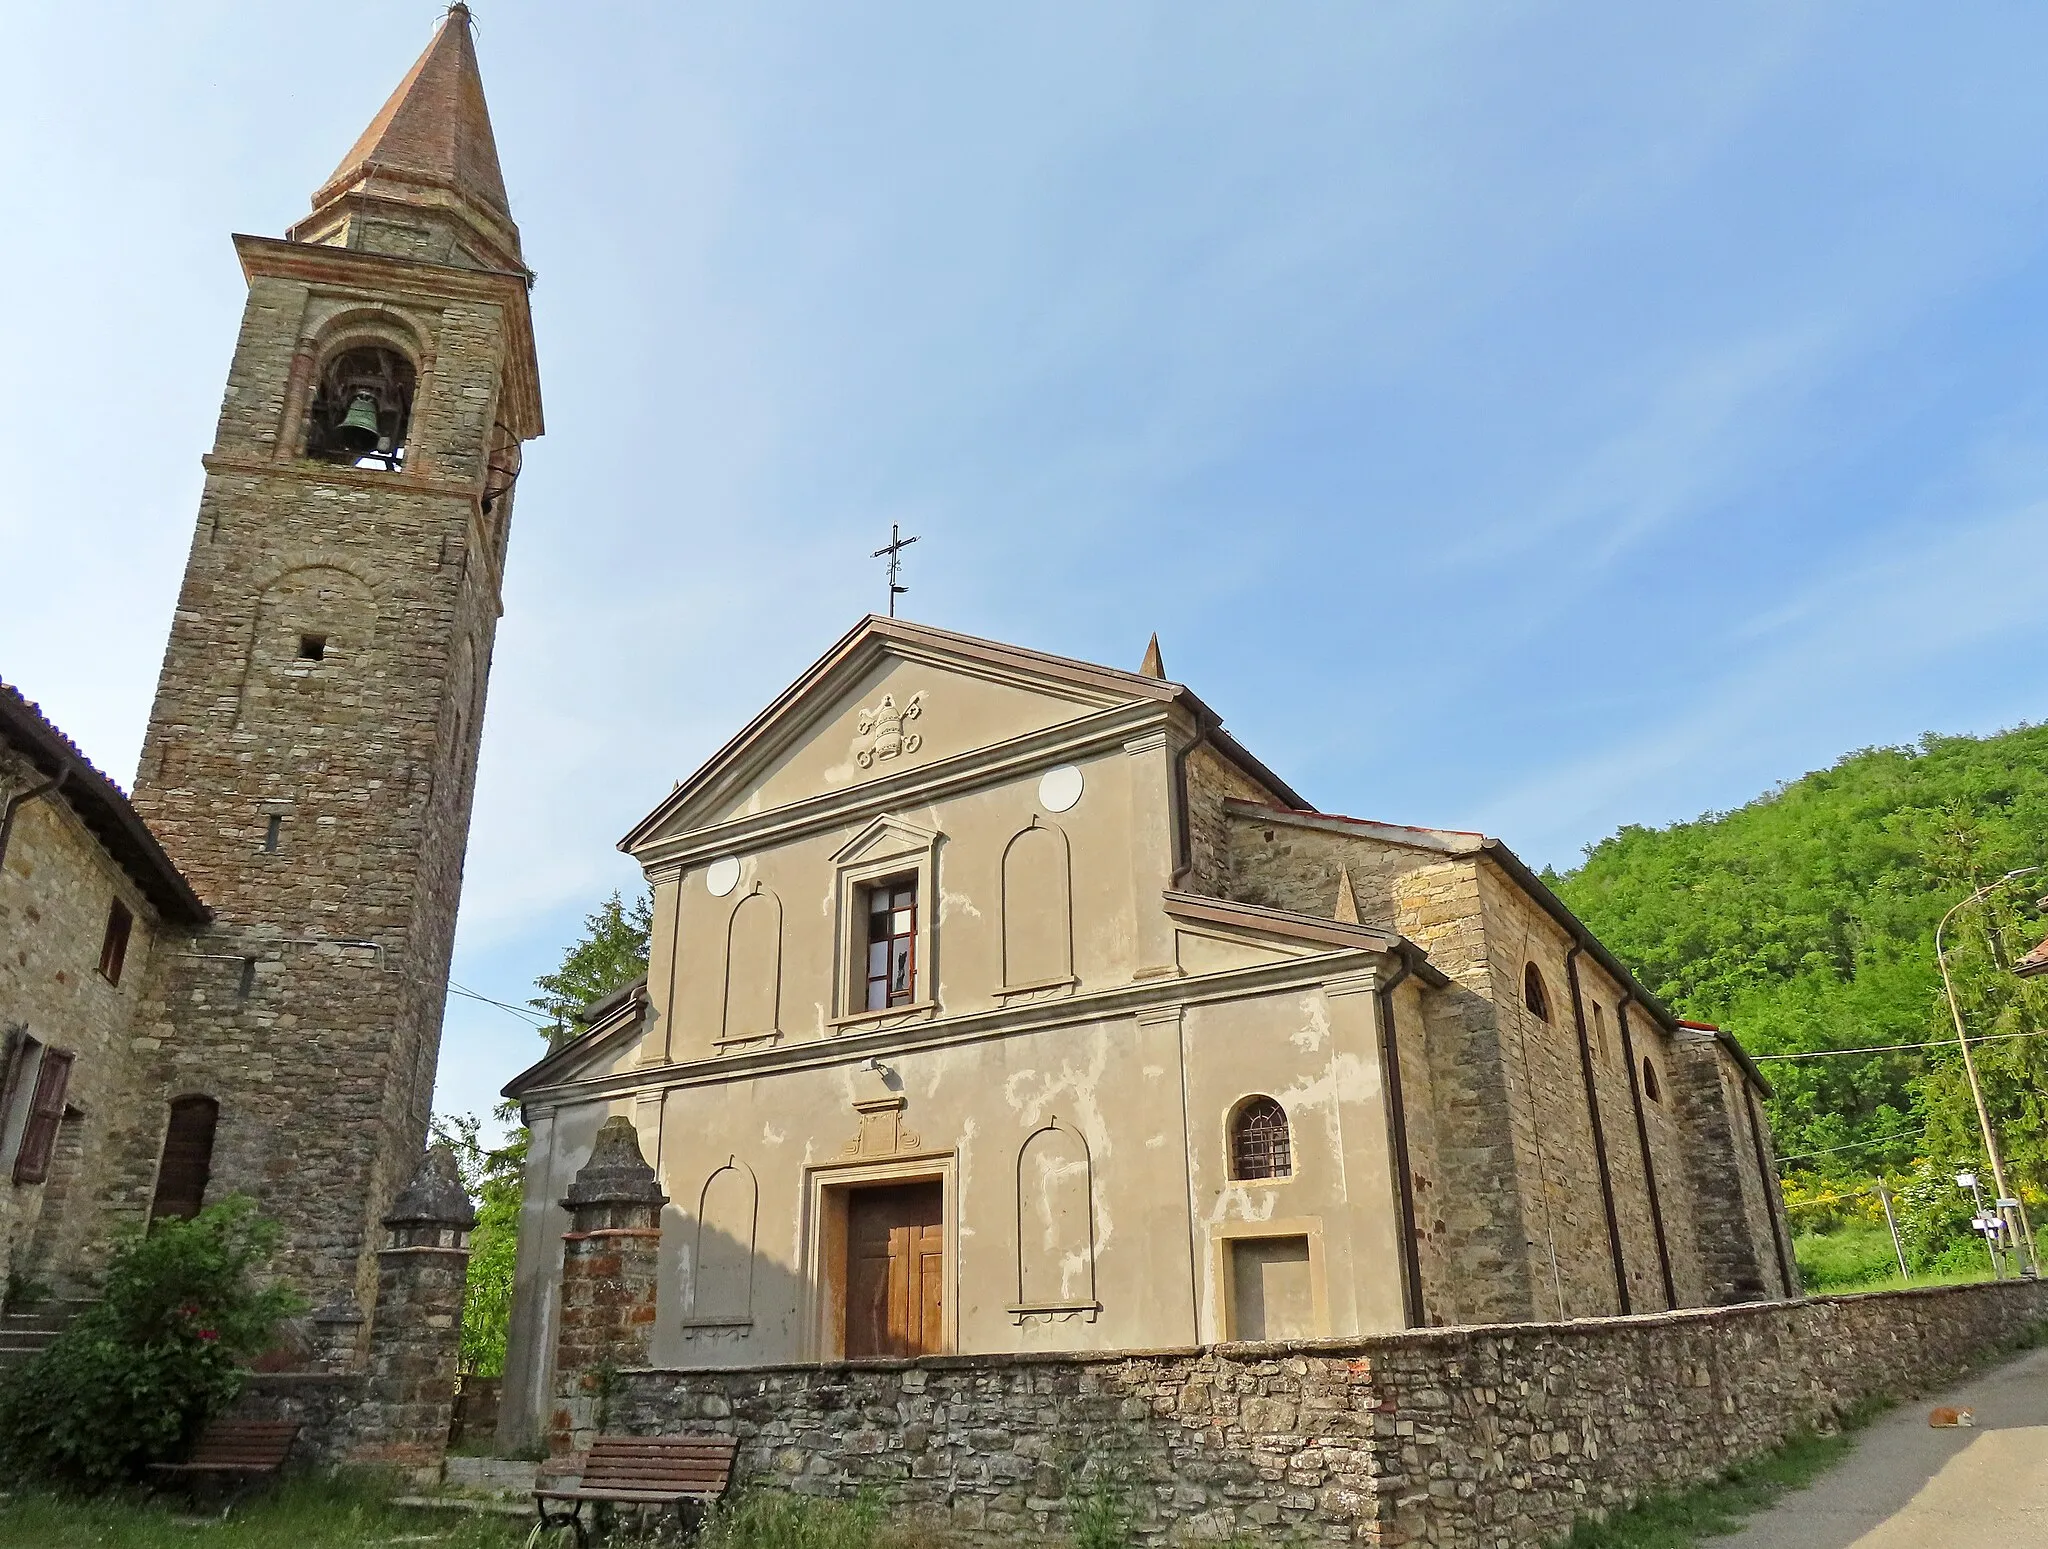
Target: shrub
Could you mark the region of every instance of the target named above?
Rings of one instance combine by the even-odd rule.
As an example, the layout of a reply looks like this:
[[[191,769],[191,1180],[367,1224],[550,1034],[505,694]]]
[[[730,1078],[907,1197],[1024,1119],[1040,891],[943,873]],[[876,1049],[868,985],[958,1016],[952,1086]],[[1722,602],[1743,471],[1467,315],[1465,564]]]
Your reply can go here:
[[[139,1474],[148,1463],[166,1458],[236,1397],[252,1358],[270,1345],[279,1321],[302,1308],[297,1294],[281,1286],[259,1286],[253,1278],[281,1237],[277,1225],[257,1215],[253,1200],[233,1196],[188,1221],[164,1220],[118,1244],[107,1267],[102,1300],[83,1311],[51,1345],[0,1381],[0,1467],[71,1484],[97,1488]]]

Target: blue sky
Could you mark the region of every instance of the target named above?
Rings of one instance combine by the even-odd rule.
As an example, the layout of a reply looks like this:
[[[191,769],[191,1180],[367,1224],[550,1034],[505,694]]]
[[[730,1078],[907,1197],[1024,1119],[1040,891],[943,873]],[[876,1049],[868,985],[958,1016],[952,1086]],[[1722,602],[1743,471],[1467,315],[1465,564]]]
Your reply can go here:
[[[552,5],[486,0],[477,37],[506,174],[532,266],[549,434],[527,452],[487,725],[456,978],[517,1001],[604,892],[636,883],[615,838],[883,594],[871,549],[905,524],[914,619],[1131,666],[1148,636],[1249,745],[1325,810],[1495,832],[1532,862],[1566,865],[1602,834],[1733,805],[1855,747],[2041,719],[2048,605],[2048,12],[2031,5],[1294,4],[1290,6]],[[351,0],[345,32],[328,8],[243,4],[13,8],[0,69],[0,467],[0,674],[24,687],[117,778],[132,774],[243,295],[228,232],[281,233],[425,43],[437,5]],[[477,1111],[539,1045],[503,1013],[451,1003],[441,1103]]]

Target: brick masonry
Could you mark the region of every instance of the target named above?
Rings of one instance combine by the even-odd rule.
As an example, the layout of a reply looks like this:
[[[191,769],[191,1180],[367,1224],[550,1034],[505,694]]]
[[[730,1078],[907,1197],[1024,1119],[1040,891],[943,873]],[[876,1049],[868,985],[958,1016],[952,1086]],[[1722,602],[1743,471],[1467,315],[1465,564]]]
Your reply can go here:
[[[739,1436],[741,1477],[757,1486],[835,1498],[867,1490],[961,1545],[994,1545],[1065,1528],[1074,1496],[1106,1480],[1126,1499],[1140,1543],[1312,1540],[1443,1549],[1505,1549],[1555,1541],[1581,1516],[1610,1511],[1653,1491],[1699,1483],[1807,1428],[1826,1428],[1862,1404],[1926,1391],[2027,1336],[2048,1320],[2048,1286],[2011,1282],[1547,1324],[1431,1329],[1349,1343],[1242,1345],[1090,1356],[931,1357],[909,1361],[702,1371],[631,1370],[615,1378],[610,1428],[643,1434],[706,1429]]]

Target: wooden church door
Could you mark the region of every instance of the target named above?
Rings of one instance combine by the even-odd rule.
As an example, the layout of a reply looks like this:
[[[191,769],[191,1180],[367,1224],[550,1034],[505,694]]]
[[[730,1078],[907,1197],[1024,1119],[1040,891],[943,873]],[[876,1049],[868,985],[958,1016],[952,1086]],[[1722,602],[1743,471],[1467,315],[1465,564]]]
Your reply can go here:
[[[943,1185],[931,1183],[857,1189],[848,1204],[848,1266],[844,1352],[847,1358],[912,1356],[944,1350],[944,1272]]]

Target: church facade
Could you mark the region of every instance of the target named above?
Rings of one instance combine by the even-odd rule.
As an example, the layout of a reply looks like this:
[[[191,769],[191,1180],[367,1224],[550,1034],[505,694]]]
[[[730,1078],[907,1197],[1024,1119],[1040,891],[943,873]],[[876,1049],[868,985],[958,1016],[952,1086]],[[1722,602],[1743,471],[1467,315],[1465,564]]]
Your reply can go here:
[[[233,239],[249,289],[131,800],[19,696],[0,692],[0,788],[9,839],[0,858],[0,1022],[7,1034],[0,1080],[0,1216],[9,1272],[65,1292],[88,1287],[115,1232],[242,1192],[286,1228],[282,1272],[310,1296],[319,1332],[308,1357],[344,1366],[356,1359],[375,1296],[382,1218],[420,1161],[426,1135],[519,450],[543,429],[525,267],[500,172],[465,7],[454,5],[423,55],[286,236]]]
[[[1574,1318],[1797,1294],[1756,1070],[1728,1035],[1676,1019],[1495,839],[1320,814],[1237,742],[1192,690],[1167,680],[1155,646],[1134,674],[883,618],[867,618],[622,841],[652,885],[654,923],[647,979],[586,1012],[586,1030],[510,1084],[532,1130],[502,1439],[526,1443],[546,1420],[569,1189],[607,1119],[629,1118],[665,1195],[652,1355],[656,1367],[702,1368],[915,1355],[1123,1349],[1364,1335],[1418,1325]]]

